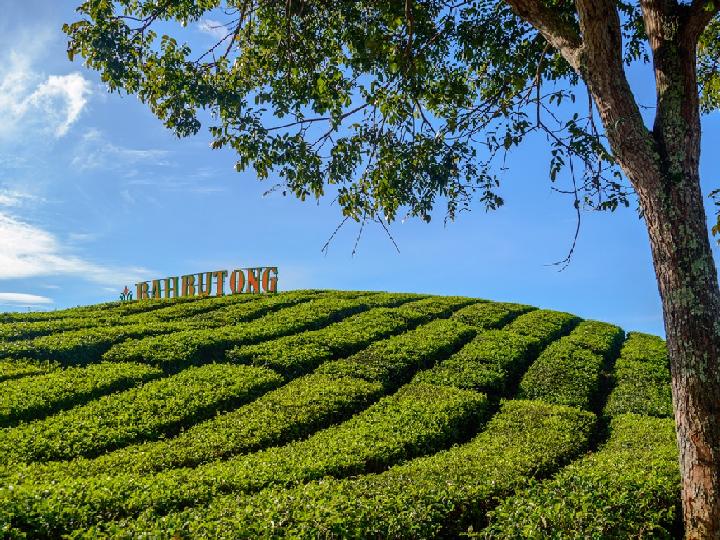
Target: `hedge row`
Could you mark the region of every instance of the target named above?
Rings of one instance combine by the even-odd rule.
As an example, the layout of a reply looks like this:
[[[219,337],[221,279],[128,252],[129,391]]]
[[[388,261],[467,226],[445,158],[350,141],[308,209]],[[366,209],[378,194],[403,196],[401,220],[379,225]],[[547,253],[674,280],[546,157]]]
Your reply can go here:
[[[87,404],[44,419],[0,430],[0,463],[7,464],[69,459],[79,456],[91,457],[135,442],[177,433],[180,428],[193,424],[216,413],[251,400],[282,382],[282,378],[272,371],[262,368],[221,364],[211,364],[197,368],[188,369],[172,377],[156,380],[120,393],[104,396]]]
[[[411,383],[396,394],[385,398],[343,424],[319,432],[306,440],[225,461],[216,462],[194,469],[177,469],[154,475],[115,474],[92,478],[72,479],[48,485],[23,486],[10,492],[2,503],[7,519],[5,529],[15,528],[33,536],[57,537],[79,527],[89,526],[99,521],[136,515],[144,511],[162,513],[203,503],[223,493],[256,491],[271,484],[283,485],[330,475],[341,476],[380,470],[405,459],[436,451],[459,439],[488,412],[487,401],[482,394],[453,388]]]
[[[89,538],[107,534],[121,538],[136,538],[145,533],[154,538],[262,538],[275,537],[314,538],[326,537],[349,538],[422,538],[455,537],[463,530],[483,524],[485,514],[497,498],[507,495],[533,475],[547,473],[578,454],[585,447],[594,423],[594,415],[574,408],[529,401],[512,401],[504,404],[500,412],[489,422],[486,430],[469,443],[427,457],[415,459],[381,473],[340,480],[326,478],[289,489],[272,488],[253,495],[230,495],[218,497],[208,506],[191,508],[159,518],[151,511],[135,520],[109,522],[77,534]]]
[[[381,383],[387,392],[393,390],[406,381],[417,371],[430,367],[437,359],[447,357],[456,351],[476,334],[476,330],[462,322],[450,319],[451,320],[436,320],[413,331],[382,341],[376,342],[363,351],[347,358],[325,363],[318,368],[315,372],[337,377],[352,377]]]
[[[39,336],[61,332],[88,328],[106,325],[122,324],[118,318],[63,318],[45,321],[23,322],[0,324],[0,341],[10,341],[31,339]]]
[[[187,321],[153,322],[147,321],[115,326],[102,326],[64,332],[58,334],[42,336],[33,339],[8,342],[0,342],[0,358],[7,357],[15,358],[28,357],[41,360],[54,360],[66,365],[94,363],[115,344],[128,340],[135,340],[157,335],[183,331],[193,333],[189,329],[204,325],[197,323],[193,323],[191,319]],[[296,302],[297,292],[279,294],[261,301],[262,305],[266,302],[275,302],[292,304]],[[257,317],[265,313],[261,310],[255,312]]]
[[[515,538],[671,538],[681,536],[675,525],[680,516],[679,505],[680,482],[674,425],[672,420],[625,414],[613,419],[610,426],[610,439],[601,450],[567,466],[553,480],[534,484],[503,501],[493,513],[490,527],[485,532],[488,537]]]
[[[520,384],[520,396],[529,399],[540,399],[549,403],[573,406],[589,410],[595,406],[600,392],[603,373],[607,362],[617,350],[624,334],[618,326],[592,321],[581,322],[569,335],[550,344],[528,370]]]
[[[553,310],[538,309],[525,314],[511,322],[505,329],[520,334],[538,339],[542,348],[559,337],[567,333],[578,324],[580,318],[569,313],[553,311]]]
[[[408,329],[438,317],[448,317],[453,311],[469,303],[469,299],[439,298],[429,298],[408,303],[396,308],[378,308],[358,314],[319,330],[285,337],[259,344],[231,349],[226,355],[228,360],[271,368],[290,378],[306,373],[328,360],[352,354],[378,340]]]
[[[46,373],[57,369],[57,365],[49,362],[40,362],[30,359],[8,359],[4,360],[0,360],[0,382],[24,377]]]
[[[615,367],[614,375],[615,385],[610,395],[604,412],[610,416],[626,413],[633,413],[660,417],[673,418],[670,372],[665,342],[659,337],[636,333],[630,333]]]
[[[133,363],[109,363],[105,362],[81,368],[69,368],[39,375],[27,377],[19,381],[7,381],[0,384],[0,427],[6,427],[21,421],[27,422],[63,409],[75,406],[112,392],[126,389],[162,375],[161,371],[146,365]]]
[[[256,319],[270,313],[315,299],[330,298],[343,299],[335,295],[329,296],[293,291],[294,292],[278,295],[268,295],[257,297],[251,301],[235,302],[225,306],[188,317],[183,320],[199,327],[214,328],[239,324]]]
[[[254,295],[227,295],[229,296],[200,298],[191,302],[185,302],[169,306],[159,310],[155,310],[134,314],[126,317],[126,322],[146,322],[171,321],[196,316],[232,305],[237,305],[264,299],[264,296]]]
[[[520,315],[536,309],[532,306],[520,304],[501,302],[492,302],[482,301],[466,308],[453,315],[453,318],[457,319],[466,324],[482,329],[495,329],[506,325],[513,319]]]
[[[493,395],[505,394],[512,385],[513,380],[524,370],[535,355],[537,349],[538,339],[503,330],[490,330],[480,334],[457,353],[433,369],[420,372],[414,379],[423,382],[486,392]]]
[[[7,342],[0,342],[0,358],[29,358],[40,360],[56,361],[64,365],[83,364],[99,361],[101,355],[105,352],[114,344],[130,338],[172,332],[178,329],[177,323],[148,323],[142,324],[90,328],[37,337],[33,339]]]
[[[126,447],[91,460],[81,459],[69,463],[55,464],[33,464],[17,468],[7,479],[14,483],[31,483],[56,478],[101,474],[110,469],[136,473],[148,473],[170,468],[193,466],[237,454],[249,452],[299,439],[330,424],[346,418],[367,406],[389,390],[379,382],[331,374],[323,374],[316,371],[266,394],[249,404],[191,427],[174,438]],[[403,362],[408,366],[404,379],[397,378],[396,386],[402,385],[419,365],[427,365],[455,350],[470,339],[475,331],[458,321],[438,320],[407,333],[378,342],[353,357],[357,360],[382,348],[394,350],[387,358],[387,371]],[[394,343],[390,348],[382,343]]]
[[[398,365],[406,366],[396,376],[393,387],[397,387],[408,381],[414,371],[448,355],[470,339],[474,332],[468,327],[455,321],[437,320],[407,333],[376,342],[366,349],[341,362],[361,362],[365,359],[375,359],[377,351],[384,350],[387,354],[376,363],[377,379],[355,378],[337,373],[323,373],[322,366],[313,373],[295,380],[261,397],[252,403],[189,429],[175,439],[135,448],[98,460],[106,462],[99,470],[111,463],[118,468],[120,460],[123,469],[143,472],[181,466],[190,466],[235,454],[247,452],[285,443],[306,436],[320,428],[343,419],[362,409],[389,390],[385,374],[395,371]]]
[[[34,322],[39,321],[47,321],[66,318],[120,317],[153,310],[165,308],[176,304],[194,301],[194,298],[180,298],[168,300],[163,299],[128,302],[110,302],[44,312],[12,313],[0,313],[0,323]]]
[[[104,354],[103,358],[110,361],[133,361],[144,362],[168,368],[176,369],[195,362],[207,362],[223,359],[226,350],[238,345],[255,343],[295,333],[319,328],[358,312],[377,306],[391,306],[406,302],[411,297],[401,294],[377,294],[352,300],[339,300],[333,297],[316,299],[275,312],[270,313],[253,321],[236,325],[203,330],[198,329],[181,331],[169,334],[129,340],[117,344]]]

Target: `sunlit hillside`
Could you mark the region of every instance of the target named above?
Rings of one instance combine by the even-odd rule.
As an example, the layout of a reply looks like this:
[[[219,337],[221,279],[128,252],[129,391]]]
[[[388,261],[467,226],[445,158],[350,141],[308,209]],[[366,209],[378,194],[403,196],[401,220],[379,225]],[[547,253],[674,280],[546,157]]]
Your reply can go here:
[[[462,536],[499,538],[666,537],[678,535],[679,478],[666,349],[662,339],[564,313],[522,305],[469,298],[376,292],[317,290],[167,301],[155,300],[105,304],[50,312],[0,314],[0,537],[253,538],[429,538]]]

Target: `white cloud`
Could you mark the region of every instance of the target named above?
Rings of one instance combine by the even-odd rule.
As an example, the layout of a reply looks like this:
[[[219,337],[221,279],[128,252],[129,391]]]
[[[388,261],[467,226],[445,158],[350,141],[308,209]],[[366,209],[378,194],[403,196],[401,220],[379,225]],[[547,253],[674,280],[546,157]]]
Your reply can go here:
[[[167,160],[168,151],[157,149],[132,149],[116,145],[106,140],[102,133],[94,129],[90,129],[83,135],[82,140],[75,150],[72,165],[80,170],[105,169],[124,169],[129,173],[132,166],[140,163],[158,166],[165,166],[169,164]]]
[[[29,105],[45,112],[54,129],[55,136],[60,137],[66,134],[70,127],[77,119],[87,103],[87,96],[91,94],[90,83],[80,73],[77,72],[62,76],[54,75],[49,76],[46,81],[39,85],[35,91],[27,99]]]
[[[20,206],[26,202],[32,200],[39,200],[39,198],[30,194],[15,190],[9,190],[0,190],[0,206],[9,207],[15,207]]]
[[[203,33],[207,34],[211,36],[216,40],[220,40],[226,37],[230,33],[227,27],[223,23],[210,19],[202,19],[198,24],[198,29]]]
[[[12,305],[24,307],[27,306],[32,306],[44,304],[52,304],[53,300],[47,297],[38,295],[22,293],[4,292],[0,292],[0,305]]]
[[[2,63],[7,68],[0,70],[0,115],[3,119],[0,134],[7,137],[30,128],[37,128],[51,133],[56,137],[62,137],[77,120],[87,103],[91,90],[90,82],[78,72],[62,75],[54,75],[46,76],[34,71],[30,53],[21,54],[12,49]]]
[[[149,274],[148,270],[141,268],[112,268],[90,262],[67,251],[50,232],[38,227],[21,221],[10,215],[0,212],[0,279],[12,279],[62,275],[75,275],[96,283],[120,285],[133,282],[136,277]]]

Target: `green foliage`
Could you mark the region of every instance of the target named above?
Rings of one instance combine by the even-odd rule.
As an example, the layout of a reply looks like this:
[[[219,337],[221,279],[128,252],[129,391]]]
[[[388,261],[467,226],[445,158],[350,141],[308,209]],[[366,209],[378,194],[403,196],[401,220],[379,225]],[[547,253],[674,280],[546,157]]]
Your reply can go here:
[[[104,305],[75,308],[51,315],[20,314],[5,319],[0,364],[0,467],[0,536],[7,537],[157,537],[403,537],[424,538],[470,536],[529,538],[664,536],[676,534],[678,487],[677,457],[671,420],[622,414],[631,411],[670,417],[667,350],[660,338],[632,332],[620,351],[605,413],[612,417],[609,440],[599,450],[573,462],[602,433],[593,411],[608,368],[619,351],[624,332],[616,326],[522,305],[443,297],[363,292],[301,291],[273,295]],[[87,363],[112,346],[112,353],[150,351],[151,363],[106,362],[62,369],[60,363]],[[513,393],[525,369],[519,394],[539,401],[500,401]],[[213,357],[231,363],[211,364]]]
[[[109,363],[105,362],[81,368],[70,368],[54,371],[50,373],[27,377],[19,381],[7,381],[0,384],[0,427],[5,427],[23,421],[27,421],[42,417],[62,409],[69,408],[117,390],[122,390],[160,376],[162,372],[146,365],[129,363]]]
[[[630,332],[622,348],[621,355],[623,359],[641,361],[663,366],[669,367],[669,360],[665,341],[660,338],[661,337],[635,332]]]
[[[457,353],[433,369],[422,372],[416,376],[416,380],[430,383],[483,391],[494,395],[503,394],[507,389],[507,385],[525,369],[537,350],[538,339],[522,336],[509,331],[491,330],[480,334]]]
[[[624,331],[616,325],[597,321],[586,320],[579,323],[567,337],[567,341],[602,356],[608,361],[616,358],[625,337]]]
[[[183,302],[167,306],[162,309],[142,312],[128,315],[125,319],[130,322],[163,322],[200,316],[209,312],[231,306],[243,306],[248,303],[263,303],[267,301],[267,298],[257,295],[231,295],[219,297],[213,297],[199,298],[190,302]],[[306,296],[301,293],[294,292],[291,294],[281,294],[280,296],[284,298],[289,297],[297,297],[298,301]]]
[[[153,537],[206,538],[233,537],[332,537],[345,538],[390,537],[435,538],[439,536],[455,536],[464,529],[483,523],[485,511],[492,506],[495,499],[511,492],[527,478],[552,471],[580,452],[587,443],[594,420],[594,415],[576,409],[537,402],[516,401],[505,403],[501,411],[488,424],[487,429],[471,442],[431,456],[412,460],[381,473],[340,480],[326,479],[312,482],[289,489],[269,489],[252,496],[243,495],[218,497],[208,506],[188,509],[159,518],[151,513],[133,521],[109,523],[85,532],[87,538],[108,532],[123,537],[135,537],[145,533]]]
[[[702,36],[698,48],[698,78],[701,90],[701,109],[706,113],[720,109],[720,19],[715,18],[708,26]],[[718,233],[714,230],[714,234]]]
[[[476,327],[480,329],[487,329],[498,328],[505,325],[513,319],[523,314],[536,308],[526,305],[501,302],[481,302],[468,307],[454,314],[453,318],[457,319],[468,325]]]
[[[41,479],[97,474],[109,470],[149,472],[172,467],[191,466],[235,454],[250,451],[296,439],[360,410],[383,393],[383,387],[377,382],[315,373],[296,380],[261,397],[252,403],[193,426],[181,433],[175,438],[126,447],[91,460],[81,460],[57,467],[40,464],[19,469],[13,476],[15,482],[35,482]],[[433,344],[439,335],[437,323],[416,329],[413,333],[384,340],[395,345],[396,355],[387,359],[390,364],[397,364],[399,358],[411,359],[416,349],[424,352],[426,362],[436,357],[441,358],[449,343],[458,348],[468,338],[468,327],[448,321],[436,321],[447,323],[455,332],[446,331],[440,340]],[[365,338],[357,334],[348,323],[351,319],[336,324],[344,327],[348,334],[358,336],[360,345]],[[412,312],[414,303],[393,310]],[[437,307],[458,302],[452,300],[446,303],[436,298]],[[421,301],[425,311],[430,309],[428,301]],[[356,319],[370,317],[370,313],[357,315]],[[331,326],[319,332],[333,331]],[[398,385],[405,381],[398,379]]]
[[[105,352],[114,344],[129,339],[177,331],[180,328],[177,323],[145,323],[147,324],[124,325],[90,328],[37,337],[32,339],[6,342],[0,342],[0,358],[32,358],[38,360],[55,361],[64,365],[83,364],[99,361],[101,355]]]
[[[163,3],[152,0],[84,1],[79,6],[78,20],[65,25],[70,60],[82,55],[86,66],[97,71],[109,90],[134,94],[177,136],[189,136],[201,130],[201,118],[210,118],[211,147],[233,149],[238,172],[253,166],[257,178],[279,177],[278,190],[303,200],[332,191],[344,216],[358,221],[393,220],[408,214],[429,221],[434,206],[441,200],[450,219],[477,201],[489,210],[504,204],[497,191],[500,181],[497,171],[506,153],[535,131],[552,135],[550,175],[554,181],[571,160],[581,160],[587,178],[578,184],[582,201],[595,208],[612,210],[628,201],[611,154],[586,113],[584,100],[576,101],[575,88],[581,80],[558,51],[547,48],[545,39],[504,2],[448,4],[431,0],[405,3],[360,1],[281,3],[185,0]],[[644,34],[635,7],[623,3],[624,59],[644,60]],[[195,50],[183,40],[185,25],[193,26],[208,19],[226,36],[212,39]],[[554,15],[573,30],[579,31],[574,4],[553,2]]]
[[[564,338],[553,343],[545,349],[536,362],[532,364],[520,384],[520,396],[529,399],[540,399],[547,402],[578,407],[584,409],[590,409],[594,398],[599,390],[600,379],[604,363],[602,357],[586,349],[579,347]]]
[[[547,402],[591,409],[596,408],[605,367],[615,357],[625,333],[617,326],[595,321],[583,321],[576,326],[570,334],[550,344],[542,353],[523,378],[520,384],[520,396],[530,399],[540,399]]]
[[[5,341],[12,341],[24,339],[29,339],[43,335],[98,326],[116,324],[120,323],[118,319],[77,318],[63,318],[45,321],[23,322],[8,323],[0,324],[0,340]]]
[[[348,376],[381,383],[388,390],[395,388],[401,383],[409,379],[415,371],[429,367],[439,358],[449,356],[475,335],[476,330],[458,321],[452,320],[436,320],[417,329],[389,339],[375,343],[366,349],[348,358],[326,363],[319,367],[317,372],[333,376]]]
[[[103,355],[104,359],[111,361],[137,361],[161,366],[166,369],[178,369],[189,364],[223,359],[228,349],[243,344],[251,344],[306,330],[316,329],[373,306],[396,305],[409,300],[408,295],[366,295],[353,300],[344,300],[333,297],[315,299],[278,311],[269,313],[250,322],[217,328],[184,330],[167,335],[161,335],[135,340],[127,340],[116,345]],[[258,317],[269,310],[254,312]]]
[[[262,368],[221,364],[212,364],[188,369],[171,377],[149,382],[143,385],[120,393],[104,396],[85,405],[52,416],[15,427],[0,430],[0,463],[5,464],[65,459],[81,456],[93,456],[135,441],[152,439],[177,433],[180,428],[223,410],[249,401],[282,382],[282,378],[272,371]]]
[[[536,482],[503,501],[492,514],[491,525],[485,532],[490,538],[553,538],[557,539],[596,538],[675,538],[674,522],[678,518],[680,483],[674,425],[670,419],[658,419],[627,414],[613,418],[610,439],[601,450],[569,465],[553,479],[545,482]]]
[[[636,333],[630,333],[628,339],[622,349],[620,358],[616,363],[614,373],[615,386],[610,394],[605,410],[605,415],[614,416],[625,413],[633,413],[661,417],[672,418],[673,414],[670,373],[665,342],[659,337]]]
[[[254,365],[269,367],[289,377],[297,376],[315,368],[326,360],[351,354],[377,340],[410,328],[438,316],[447,316],[454,310],[467,304],[469,299],[437,298],[430,298],[406,304],[397,308],[377,308],[370,311],[358,314],[322,329],[285,337],[250,346],[237,347],[227,352],[226,357],[233,361],[249,362]]]
[[[269,485],[283,485],[330,475],[344,476],[382,469],[399,461],[435,451],[460,438],[489,412],[484,396],[469,391],[411,383],[396,394],[384,398],[347,422],[319,432],[306,440],[225,461],[214,462],[194,469],[177,469],[150,476],[121,474],[79,479],[68,478],[52,485],[25,485],[8,492],[2,503],[5,514],[11,517],[10,525],[34,536],[59,536],[72,530],[104,520],[136,515],[144,511],[162,513],[200,504],[224,493],[256,491]],[[39,498],[38,493],[49,493]]]
[[[520,316],[509,324],[505,329],[521,335],[532,337],[539,340],[541,348],[566,333],[576,326],[580,320],[577,316],[567,313],[548,310],[535,310]]]
[[[0,360],[0,382],[49,372],[57,369],[57,365],[49,362],[40,362],[30,359],[7,359],[5,360]]]

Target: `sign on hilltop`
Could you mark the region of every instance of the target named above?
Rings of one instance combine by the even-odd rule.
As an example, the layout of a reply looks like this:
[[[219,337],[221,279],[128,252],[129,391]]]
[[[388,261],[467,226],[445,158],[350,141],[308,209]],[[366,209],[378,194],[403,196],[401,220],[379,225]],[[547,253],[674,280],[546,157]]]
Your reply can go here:
[[[175,298],[199,296],[223,296],[227,294],[260,293],[277,293],[278,272],[277,267],[255,267],[234,270],[230,272],[223,270],[169,277],[136,283],[136,296],[138,300],[148,299]],[[132,294],[126,287],[123,295],[126,300],[132,299]]]

